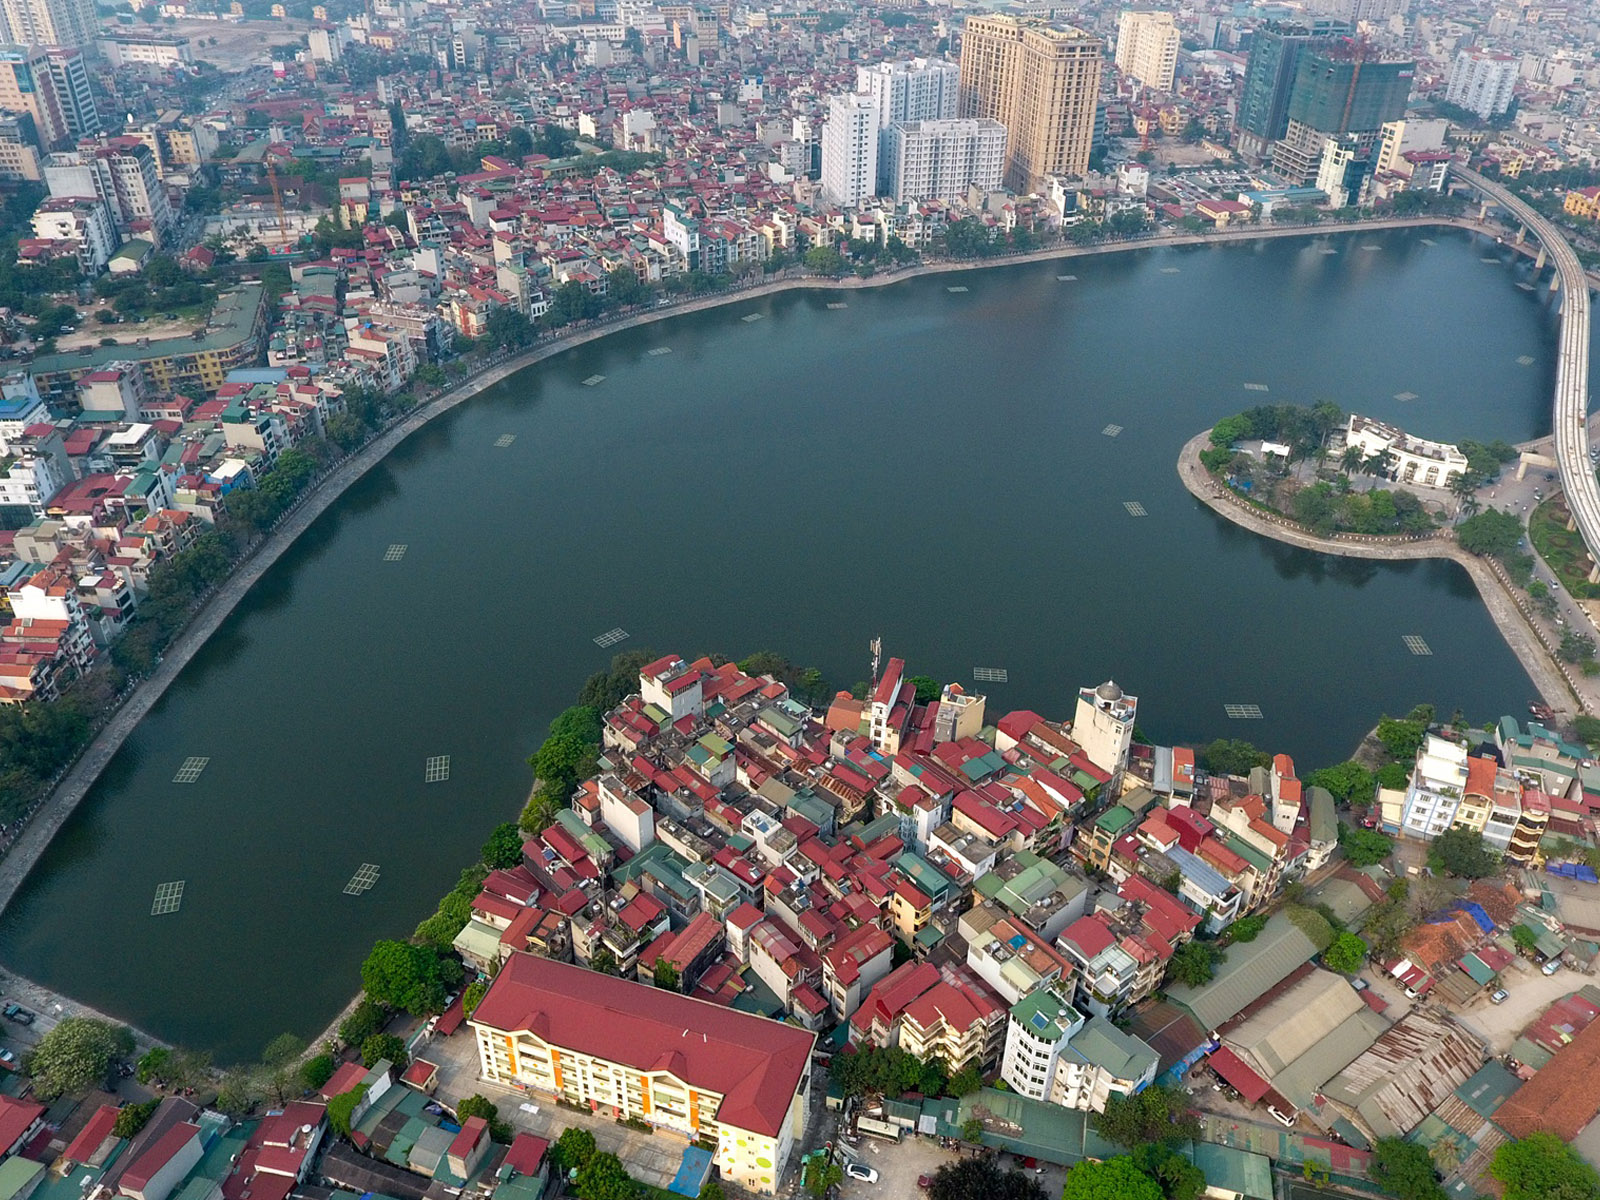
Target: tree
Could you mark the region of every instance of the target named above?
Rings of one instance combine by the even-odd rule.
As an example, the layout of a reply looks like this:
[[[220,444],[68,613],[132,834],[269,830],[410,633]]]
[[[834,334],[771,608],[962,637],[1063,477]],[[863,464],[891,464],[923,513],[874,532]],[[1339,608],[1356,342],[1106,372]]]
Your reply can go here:
[[[1573,736],[1587,745],[1592,747],[1600,744],[1600,718],[1582,714],[1573,719]]]
[[[1394,847],[1390,838],[1374,830],[1356,828],[1342,822],[1338,826],[1338,843],[1351,865],[1359,868],[1373,865],[1388,858]]]
[[[947,1087],[947,1094],[958,1098],[978,1091],[982,1086],[982,1076],[976,1067],[969,1065],[950,1077]]]
[[[1439,1183],[1432,1158],[1424,1146],[1398,1138],[1382,1138],[1374,1145],[1369,1175],[1374,1181],[1404,1200],[1444,1200],[1445,1194]]]
[[[1524,953],[1531,953],[1537,945],[1537,935],[1528,925],[1519,923],[1511,929],[1511,936],[1517,950]]]
[[[1600,1180],[1594,1169],[1577,1156],[1575,1152],[1554,1135],[1546,1132],[1537,1132],[1524,1139],[1503,1144],[1497,1149],[1489,1173],[1505,1186],[1504,1200],[1600,1200]]]
[[[1187,1111],[1185,1093],[1178,1089],[1160,1085],[1153,1085],[1134,1095],[1110,1094],[1104,1111],[1092,1117],[1096,1133],[1114,1144],[1130,1150],[1145,1144],[1172,1145],[1180,1142],[1198,1140],[1199,1122]]]
[[[934,1172],[928,1191],[930,1200],[1045,1200],[1045,1191],[1033,1175],[1001,1169],[992,1153],[971,1157],[965,1156],[941,1166]]]
[[[80,1093],[105,1084],[111,1064],[133,1052],[133,1037],[127,1029],[95,1018],[67,1017],[46,1033],[26,1062],[35,1094],[41,1099],[49,1101],[66,1094]]]
[[[671,963],[663,959],[658,959],[653,970],[653,981],[655,986],[662,989],[676,991],[680,990],[681,980],[678,968]]]
[[[476,980],[467,986],[462,997],[464,1015],[470,1020],[475,1011],[488,989],[488,983],[483,980]]]
[[[220,1082],[215,1106],[226,1115],[237,1119],[246,1115],[253,1109],[261,1098],[261,1089],[257,1073],[248,1067],[240,1066],[229,1070]]]
[[[1246,775],[1253,767],[1266,766],[1271,762],[1271,756],[1245,741],[1236,739],[1218,739],[1200,749],[1199,756],[1202,767],[1212,774],[1231,775]]]
[[[491,869],[511,869],[521,865],[523,836],[516,822],[505,822],[496,826],[492,831],[482,850],[482,862]]]
[[[364,1097],[368,1089],[366,1084],[362,1084],[349,1091],[333,1097],[327,1105],[327,1113],[330,1125],[334,1132],[342,1136],[349,1136],[354,1111]]]
[[[1453,828],[1447,830],[1434,840],[1429,851],[1429,863],[1456,877],[1474,879],[1485,878],[1498,872],[1501,858],[1486,846],[1480,833],[1469,829]]]
[[[1375,734],[1392,758],[1404,762],[1413,761],[1423,742],[1431,716],[1431,710],[1428,720],[1420,719],[1415,713],[1405,718],[1392,718],[1386,715],[1380,718]]]
[[[603,945],[594,950],[587,967],[595,972],[608,975],[617,975],[619,968],[618,962],[611,950]]]
[[[974,1145],[981,1144],[985,1126],[980,1118],[971,1117],[961,1125],[961,1139]]]
[[[827,1195],[828,1191],[843,1181],[844,1175],[841,1166],[830,1158],[815,1157],[805,1160],[802,1172],[802,1185],[809,1195],[820,1198]]]
[[[509,1143],[514,1136],[514,1132],[508,1123],[500,1119],[497,1106],[479,1093],[462,1099],[457,1106],[457,1116],[459,1121],[464,1122],[474,1117],[480,1117],[487,1123],[492,1140],[503,1143]]]
[[[362,978],[365,990],[373,999],[416,1016],[425,1016],[444,1011],[448,989],[459,983],[463,974],[460,962],[440,952],[437,948],[390,940],[379,940],[362,965]]]
[[[371,1035],[380,1031],[387,1022],[387,1014],[382,1006],[370,998],[363,998],[349,1016],[342,1021],[339,1027],[339,1038],[346,1046],[359,1047]]]
[[[607,1152],[596,1152],[579,1171],[573,1189],[579,1200],[635,1200],[642,1195],[639,1184],[628,1176],[617,1155]]]
[[[719,1181],[714,1177],[708,1177],[698,1193],[698,1200],[725,1200],[725,1194]]]
[[[816,273],[831,276],[841,275],[844,270],[844,261],[842,255],[832,247],[819,245],[806,250],[802,260],[806,268]]]
[[[1100,1162],[1085,1160],[1074,1164],[1067,1173],[1061,1200],[1163,1200],[1163,1190],[1157,1182],[1138,1168],[1133,1159],[1127,1156],[1117,1156]]]
[[[403,1071],[410,1061],[404,1040],[396,1035],[387,1033],[376,1033],[365,1040],[361,1047],[361,1056],[363,1064],[368,1067],[372,1067],[382,1060],[387,1060],[398,1071]]]
[[[1522,522],[1510,512],[1489,508],[1481,511],[1461,522],[1456,528],[1456,539],[1461,548],[1475,555],[1502,557],[1515,550],[1523,536]]]
[[[1199,987],[1213,978],[1215,965],[1224,955],[1213,945],[1198,941],[1189,941],[1173,953],[1168,965],[1167,978],[1190,987]]]
[[[1139,1169],[1159,1183],[1167,1200],[1196,1200],[1206,1188],[1207,1182],[1204,1173],[1181,1154],[1168,1146],[1146,1145],[1136,1149],[1131,1157]]]
[[[1367,944],[1357,935],[1347,932],[1341,932],[1336,935],[1333,942],[1322,954],[1323,965],[1333,972],[1352,974],[1359,970],[1367,952]]]
[[[122,1138],[132,1138],[144,1127],[161,1102],[158,1096],[145,1102],[128,1104],[119,1110],[112,1128],[113,1135]]]
[[[261,1061],[268,1067],[282,1067],[294,1062],[304,1053],[306,1046],[305,1040],[292,1033],[285,1033],[276,1037],[264,1048]]]
[[[592,1133],[582,1127],[570,1127],[561,1133],[552,1149],[557,1164],[562,1171],[578,1170],[585,1166],[597,1151],[596,1143]]]
[[[924,675],[913,675],[907,680],[914,688],[917,703],[925,704],[939,699],[942,693],[942,687],[934,678]]]
[[[1313,771],[1301,781],[1308,787],[1323,787],[1342,805],[1365,804],[1372,800],[1375,788],[1375,778],[1372,772],[1362,764],[1352,759],[1338,765]]]
[[[309,1091],[319,1091],[332,1077],[337,1067],[332,1054],[322,1053],[308,1059],[300,1068],[300,1079],[304,1088]]]

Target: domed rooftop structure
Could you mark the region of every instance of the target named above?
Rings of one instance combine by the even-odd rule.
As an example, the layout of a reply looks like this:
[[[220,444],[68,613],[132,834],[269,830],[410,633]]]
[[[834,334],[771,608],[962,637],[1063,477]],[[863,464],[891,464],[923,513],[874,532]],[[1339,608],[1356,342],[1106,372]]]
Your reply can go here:
[[[1122,699],[1124,694],[1122,690],[1114,681],[1108,680],[1097,688],[1095,693],[1098,698],[1107,702],[1114,702]]]

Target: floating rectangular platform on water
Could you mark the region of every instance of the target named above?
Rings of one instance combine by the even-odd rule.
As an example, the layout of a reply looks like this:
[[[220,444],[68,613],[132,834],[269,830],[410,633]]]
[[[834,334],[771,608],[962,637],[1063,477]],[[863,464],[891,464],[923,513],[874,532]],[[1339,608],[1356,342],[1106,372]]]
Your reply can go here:
[[[151,909],[151,916],[169,915],[179,911],[185,886],[185,881],[179,880],[159,884],[156,889]]]
[[[1008,671],[1002,668],[980,667],[974,667],[972,673],[973,680],[981,682],[1004,683],[1008,682]]]
[[[1226,715],[1231,719],[1262,719],[1262,710],[1258,705],[1252,704],[1224,704]]]
[[[658,357],[668,355],[672,353],[672,348],[663,346],[650,349],[647,354],[652,357]]]
[[[398,562],[404,558],[408,548],[408,544],[397,544],[390,544],[383,555],[383,561],[388,562]]]
[[[602,648],[608,648],[626,639],[630,636],[628,632],[619,627],[595,637],[593,641]]]
[[[1257,382],[1247,382],[1242,385],[1245,390],[1256,392],[1267,392],[1270,390],[1268,385]]]
[[[429,784],[448,780],[450,773],[450,755],[445,755],[429,756],[425,761],[425,783]]]
[[[763,318],[763,314],[757,313],[751,313],[741,318],[741,321],[748,323],[752,323],[760,320]]]
[[[345,895],[358,895],[370,889],[375,884],[379,877],[379,864],[367,863],[362,863],[342,890]]]
[[[830,310],[843,310],[848,308],[848,304],[845,302],[830,302],[825,306]]]
[[[945,290],[952,294],[957,294],[966,293],[970,290],[964,286],[950,286]]]
[[[1144,517],[1148,515],[1147,511],[1141,502],[1134,501],[1124,501],[1123,506],[1130,516],[1137,517]]]
[[[1063,274],[1056,277],[1058,281],[1066,282],[1077,281],[1078,277],[1074,274]]]
[[[1160,273],[1165,274],[1176,274],[1180,273],[1180,268],[1176,267],[1165,267],[1160,269]]]
[[[597,374],[586,378],[581,381],[583,386],[590,387],[594,386],[604,381],[606,377],[603,375]]]
[[[1102,430],[1103,436],[1114,438],[1120,435],[1124,428],[1123,426],[1116,424],[1109,424]]]
[[[1420,241],[1422,245],[1429,246],[1435,246],[1436,242],[1432,239],[1426,238],[1422,238]]]
[[[1403,635],[1403,641],[1413,655],[1422,656],[1431,656],[1433,652],[1424,639],[1418,635]]]
[[[1395,394],[1393,398],[1400,402],[1409,402],[1418,399],[1418,394],[1408,391],[1403,391]]]
[[[179,784],[191,784],[197,781],[209,761],[209,757],[203,756],[192,756],[186,758],[173,778],[173,782]]]
[[[1367,244],[1363,244],[1360,248],[1364,251],[1377,251],[1381,249],[1381,245],[1369,243]]]
[[[1484,256],[1479,260],[1486,264],[1499,265],[1502,261],[1499,257]]]
[[[499,436],[494,443],[497,448],[506,448],[512,445],[516,439],[516,435],[507,433]]]
[[[1525,367],[1531,365],[1536,361],[1532,356],[1522,355],[1515,360],[1517,364]]]

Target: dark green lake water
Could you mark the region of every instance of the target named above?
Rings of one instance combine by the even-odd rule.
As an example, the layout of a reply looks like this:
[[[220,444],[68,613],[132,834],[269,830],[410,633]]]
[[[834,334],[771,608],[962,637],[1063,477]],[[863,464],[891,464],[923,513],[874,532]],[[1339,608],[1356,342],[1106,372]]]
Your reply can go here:
[[[993,718],[1017,706],[1070,718],[1074,688],[1112,677],[1141,699],[1141,727],[1160,742],[1243,736],[1311,768],[1343,759],[1378,715],[1428,700],[1479,719],[1522,710],[1534,691],[1457,566],[1336,561],[1255,538],[1220,519],[1184,492],[1173,467],[1182,442],[1218,418],[1259,402],[1332,400],[1431,437],[1528,439],[1548,431],[1556,325],[1547,294],[1516,289],[1527,268],[1481,263],[1496,248],[1462,233],[1405,231],[1122,254],[925,278],[851,294],[793,293],[670,320],[572,351],[516,376],[422,430],[346,494],[264,578],[130,739],[0,921],[0,958],[14,969],[173,1040],[251,1057],[277,1032],[317,1032],[358,986],[358,965],[374,937],[406,934],[475,854],[489,826],[516,813],[529,783],[524,758],[587,675],[610,658],[591,639],[617,626],[633,634],[621,647],[732,654],[775,648],[845,686],[865,676],[871,635],[917,671],[969,683],[974,665],[1007,668],[1010,682],[985,686]],[[148,915],[157,884],[187,881],[179,914]],[[380,864],[380,882],[359,898],[341,892],[361,862]],[[170,782],[189,755],[211,757],[197,785]],[[451,755],[449,782],[424,785],[424,757]],[[1259,704],[1263,720],[1228,721],[1224,703]],[[1424,636],[1433,656],[1408,654],[1404,634]],[[400,563],[382,561],[392,542],[409,546]]]

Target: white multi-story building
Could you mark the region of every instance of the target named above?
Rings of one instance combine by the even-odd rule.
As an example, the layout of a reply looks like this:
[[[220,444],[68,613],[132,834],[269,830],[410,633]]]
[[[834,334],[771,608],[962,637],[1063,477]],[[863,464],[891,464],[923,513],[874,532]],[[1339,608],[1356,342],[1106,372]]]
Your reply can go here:
[[[828,115],[822,131],[821,185],[824,195],[830,202],[843,206],[855,206],[874,195],[877,181],[879,141],[878,103],[871,95],[856,93],[830,96]]]
[[[1478,50],[1463,50],[1458,53],[1450,73],[1446,91],[1446,101],[1473,113],[1483,120],[1489,120],[1506,112],[1510,106],[1519,73],[1519,60],[1515,57]]]
[[[1404,119],[1385,123],[1381,128],[1379,149],[1375,161],[1375,171],[1380,174],[1396,170],[1404,155],[1411,152],[1425,152],[1438,151],[1444,148],[1449,122],[1442,119]]]
[[[1121,72],[1144,86],[1158,91],[1169,92],[1173,89],[1180,38],[1173,13],[1127,10],[1120,14],[1115,63]]]
[[[1431,840],[1452,826],[1461,803],[1469,772],[1465,747],[1429,734],[1420,748],[1410,783],[1406,792],[1400,831],[1405,835]]]
[[[43,201],[32,217],[34,237],[41,240],[71,243],[74,254],[84,275],[91,279],[102,273],[117,247],[116,237],[110,216],[105,207],[97,198],[52,196]]]
[[[1388,455],[1387,477],[1394,481],[1446,488],[1454,478],[1467,470],[1468,458],[1454,444],[1438,443],[1410,436],[1396,427],[1353,413],[1347,424],[1346,447],[1358,448],[1365,457]]]
[[[969,185],[976,184],[986,192],[998,189],[1005,169],[1006,129],[997,121],[972,118],[895,123],[884,131],[883,193],[898,202],[932,200],[954,201],[963,195]]]
[[[958,112],[959,65],[940,59],[916,58],[858,67],[856,92],[873,96],[878,106],[879,142],[878,188],[881,192],[887,185],[888,128],[896,123],[954,119]]]
[[[1143,1041],[1116,1028],[1110,1021],[1098,1016],[1086,1019],[1055,988],[1042,988],[1027,995],[1010,1009],[1000,1075],[1011,1089],[1030,1098],[1084,1111],[1102,1112],[1110,1095],[1134,1095],[1153,1082],[1160,1056]]]
[[[158,246],[170,236],[176,222],[154,153],[146,143],[136,137],[115,137],[94,148],[50,155],[45,166],[45,179],[53,196],[94,196],[107,205],[120,233],[151,238]]]
[[[65,46],[52,46],[45,50],[45,64],[54,85],[54,90],[71,138],[78,139],[101,132],[102,125],[90,86],[89,75],[82,50]]]

